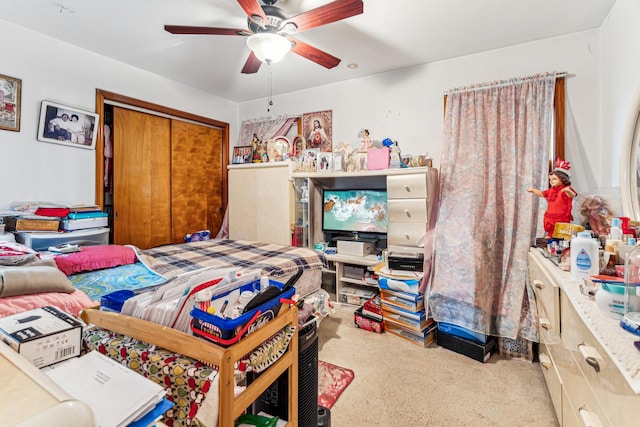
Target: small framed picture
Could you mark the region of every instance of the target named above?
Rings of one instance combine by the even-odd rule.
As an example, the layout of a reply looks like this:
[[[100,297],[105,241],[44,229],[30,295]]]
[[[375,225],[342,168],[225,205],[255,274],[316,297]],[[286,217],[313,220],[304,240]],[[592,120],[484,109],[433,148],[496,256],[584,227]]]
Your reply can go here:
[[[315,148],[313,149],[307,149],[303,150],[301,158],[302,170],[308,172],[313,172],[317,171],[317,161],[318,157],[319,149]]]
[[[333,153],[333,171],[337,172],[341,172],[344,171],[344,152],[342,151],[338,151]]]
[[[21,89],[21,80],[19,79],[3,75],[0,75],[0,129],[19,132],[20,131]]]
[[[367,152],[356,152],[355,155],[355,170],[358,171],[367,171]]]
[[[251,163],[253,155],[253,147],[250,145],[246,146],[237,146],[233,148],[233,155],[232,164],[238,164]]]
[[[87,149],[94,149],[97,139],[97,134],[99,117],[98,114],[47,101],[42,101],[41,106],[40,116],[37,139],[43,142],[47,142]]]
[[[317,172],[329,172],[333,171],[333,153],[329,152],[319,152],[317,162]]]

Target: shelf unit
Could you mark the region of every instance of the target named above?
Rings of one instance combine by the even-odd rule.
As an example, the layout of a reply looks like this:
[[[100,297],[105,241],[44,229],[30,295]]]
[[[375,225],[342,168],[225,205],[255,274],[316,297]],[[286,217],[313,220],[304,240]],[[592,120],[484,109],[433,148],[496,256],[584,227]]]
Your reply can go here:
[[[320,213],[323,208],[323,189],[330,188],[350,189],[363,188],[387,189],[389,201],[388,217],[390,233],[378,248],[387,248],[394,251],[414,253],[424,251],[417,241],[427,231],[437,188],[438,170],[431,167],[418,167],[354,172],[292,172],[291,177],[294,182],[297,226],[302,227],[309,247],[313,248],[316,243],[324,242]],[[323,286],[338,303],[344,302],[346,291],[353,289],[378,291],[377,286],[367,285],[361,280],[345,277],[345,267],[354,266],[370,267],[379,263],[377,256],[358,257],[336,254],[326,256],[327,260],[335,266],[324,271]],[[350,298],[347,303],[360,302],[360,298]],[[333,284],[335,280],[335,292],[331,292]],[[300,190],[304,185],[305,191]]]
[[[368,268],[378,264],[380,261],[376,255],[369,255],[364,257],[360,257],[336,254],[327,254],[326,259],[334,264],[334,269],[326,272],[335,275],[335,301],[339,303],[343,303],[351,305],[361,305],[360,300],[364,298],[357,297],[349,298],[345,290],[352,289],[360,290],[364,294],[371,295],[369,298],[379,293],[377,285],[366,284],[362,279],[349,278],[345,276],[345,267],[352,267],[352,266]]]

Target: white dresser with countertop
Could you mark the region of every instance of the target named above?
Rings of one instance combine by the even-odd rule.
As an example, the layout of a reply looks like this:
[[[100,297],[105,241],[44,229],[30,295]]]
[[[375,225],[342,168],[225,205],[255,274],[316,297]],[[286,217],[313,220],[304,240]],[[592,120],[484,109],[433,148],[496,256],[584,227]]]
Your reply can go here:
[[[580,292],[579,284],[571,280],[570,273],[560,269],[550,260],[544,256],[542,250],[535,248],[529,252],[529,275],[536,297],[540,328],[540,362],[554,407],[561,426],[604,426],[623,427],[640,425],[640,352],[634,348],[634,342],[640,337],[626,331],[619,326],[619,321],[605,316],[596,305],[594,300]]]

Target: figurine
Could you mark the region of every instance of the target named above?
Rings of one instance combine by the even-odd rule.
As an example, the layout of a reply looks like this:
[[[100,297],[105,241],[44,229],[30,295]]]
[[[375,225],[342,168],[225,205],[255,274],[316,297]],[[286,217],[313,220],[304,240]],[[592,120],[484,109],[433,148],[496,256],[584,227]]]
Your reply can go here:
[[[529,188],[527,191],[539,197],[543,197],[547,200],[548,206],[544,216],[544,228],[547,233],[548,237],[552,237],[556,222],[570,223],[573,218],[571,214],[572,208],[572,199],[577,196],[576,191],[571,187],[570,176],[570,163],[557,158],[555,162],[555,167],[549,175],[550,188],[544,191],[532,188]]]
[[[358,134],[358,138],[359,137],[361,142],[361,146],[358,150],[358,152],[366,152],[370,149],[373,148],[373,141],[370,136],[368,129],[361,129]]]

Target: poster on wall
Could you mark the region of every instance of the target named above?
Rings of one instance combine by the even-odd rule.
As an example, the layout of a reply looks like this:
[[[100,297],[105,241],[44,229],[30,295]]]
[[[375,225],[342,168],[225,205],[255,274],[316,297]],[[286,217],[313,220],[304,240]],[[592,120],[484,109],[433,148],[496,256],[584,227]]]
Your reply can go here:
[[[94,149],[96,144],[97,136],[98,122],[99,118],[98,114],[51,102],[42,100],[37,139],[43,142],[47,142],[87,149]]]
[[[317,149],[321,152],[332,152],[332,111],[330,110],[323,111],[303,114],[302,118],[303,124],[303,133],[305,140],[307,149]]]
[[[21,87],[21,80],[19,79],[3,75],[0,75],[0,129],[19,132],[20,128],[20,111],[21,107],[20,103]]]

